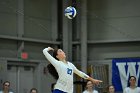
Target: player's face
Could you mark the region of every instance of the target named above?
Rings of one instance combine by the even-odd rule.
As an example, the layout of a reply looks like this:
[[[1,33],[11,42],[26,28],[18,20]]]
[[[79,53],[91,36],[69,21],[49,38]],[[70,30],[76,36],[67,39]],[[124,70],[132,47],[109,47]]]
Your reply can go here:
[[[109,89],[109,93],[114,93],[115,89],[114,90],[114,86],[110,86]]]
[[[9,89],[10,85],[7,81],[4,85],[5,90],[6,89]]]
[[[88,80],[87,85],[88,90],[89,88],[92,89],[93,88],[93,84],[90,80],[89,82]]]
[[[66,57],[65,53],[61,50],[63,49],[58,49],[57,54],[57,58],[60,59],[65,59]]]
[[[37,91],[36,90],[32,90],[32,92],[30,93],[37,93]]]
[[[136,80],[134,77],[131,77],[129,81],[130,82],[130,86],[135,86]]]

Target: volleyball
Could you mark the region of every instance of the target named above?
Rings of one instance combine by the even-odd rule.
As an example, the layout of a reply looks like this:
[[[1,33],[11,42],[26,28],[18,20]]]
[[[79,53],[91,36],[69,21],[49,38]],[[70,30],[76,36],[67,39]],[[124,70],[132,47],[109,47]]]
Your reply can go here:
[[[64,12],[66,17],[69,19],[73,19],[76,15],[77,13],[75,8],[71,6],[70,6],[66,8]]]

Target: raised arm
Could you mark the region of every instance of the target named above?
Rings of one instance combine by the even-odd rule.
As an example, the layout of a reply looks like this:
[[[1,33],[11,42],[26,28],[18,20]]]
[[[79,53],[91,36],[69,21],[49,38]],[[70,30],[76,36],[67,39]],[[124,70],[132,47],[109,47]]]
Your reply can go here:
[[[58,60],[57,60],[48,53],[48,51],[53,50],[53,48],[49,47],[44,49],[43,48],[43,53],[50,63],[55,66],[55,65],[59,64]]]

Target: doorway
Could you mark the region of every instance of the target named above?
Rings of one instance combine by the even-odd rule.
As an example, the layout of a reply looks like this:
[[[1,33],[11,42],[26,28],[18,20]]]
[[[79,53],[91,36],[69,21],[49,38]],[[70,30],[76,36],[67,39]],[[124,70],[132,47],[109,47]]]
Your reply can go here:
[[[35,76],[34,78],[36,66],[32,65],[27,65],[27,64],[25,65],[21,63],[16,64],[18,63],[15,64],[8,64],[7,67],[7,80],[10,81],[11,85],[10,87],[13,92],[14,90],[14,93],[29,93],[30,89],[34,87]]]

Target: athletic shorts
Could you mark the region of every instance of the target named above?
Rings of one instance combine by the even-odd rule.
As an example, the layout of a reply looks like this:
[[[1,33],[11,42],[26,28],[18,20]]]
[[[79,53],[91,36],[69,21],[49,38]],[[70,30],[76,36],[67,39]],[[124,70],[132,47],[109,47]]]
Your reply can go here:
[[[68,92],[64,92],[58,89],[55,89],[55,91],[54,89],[52,93],[66,93]]]

